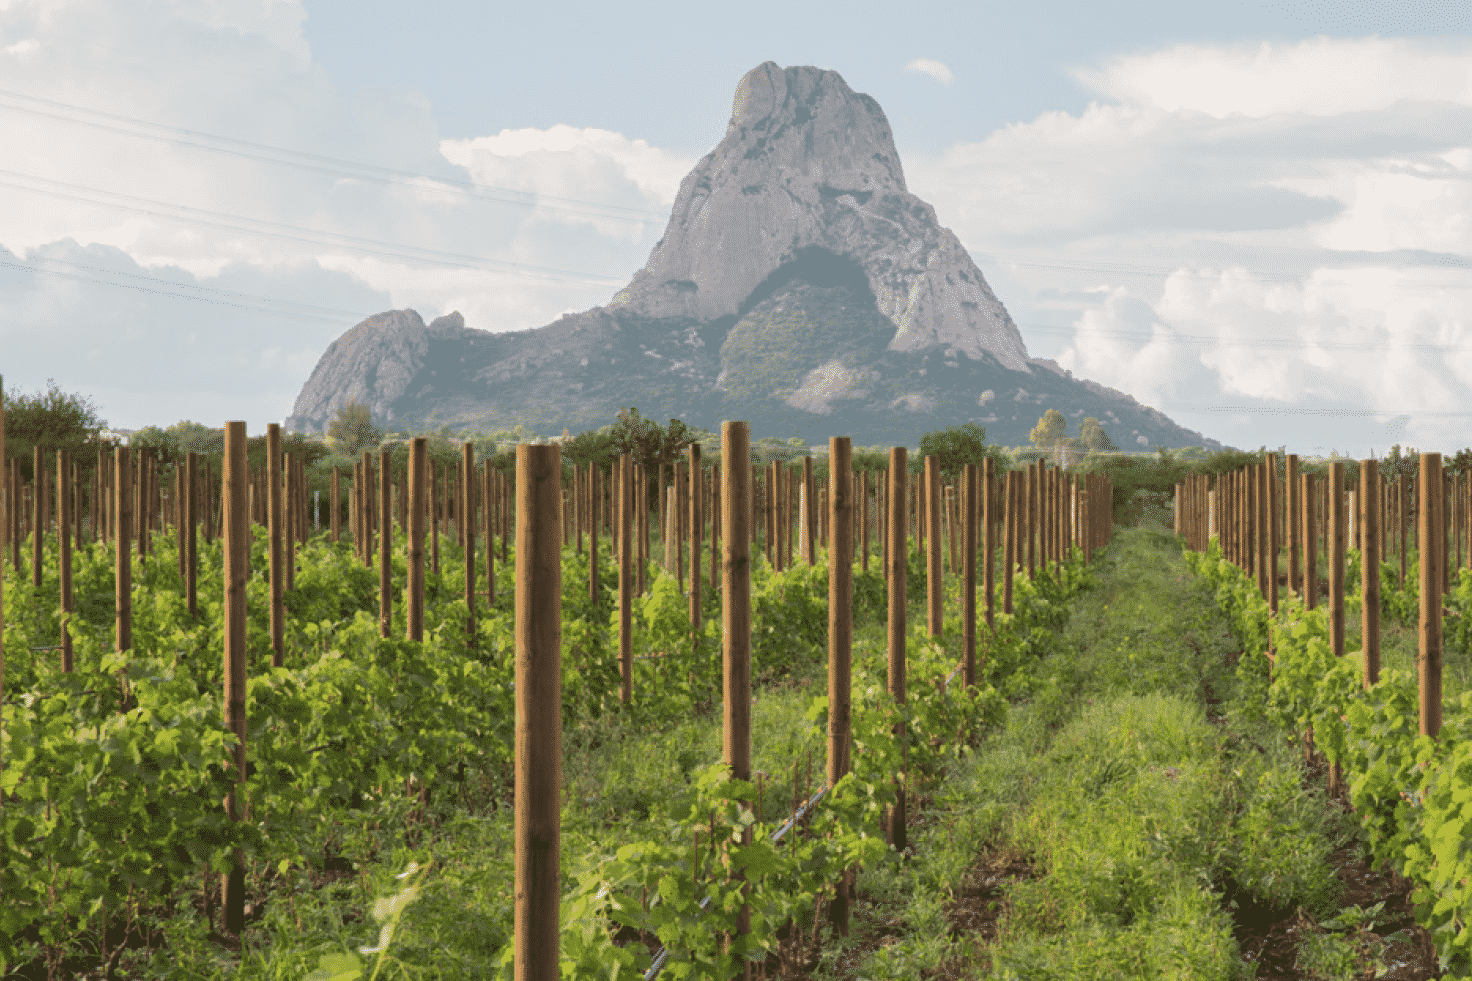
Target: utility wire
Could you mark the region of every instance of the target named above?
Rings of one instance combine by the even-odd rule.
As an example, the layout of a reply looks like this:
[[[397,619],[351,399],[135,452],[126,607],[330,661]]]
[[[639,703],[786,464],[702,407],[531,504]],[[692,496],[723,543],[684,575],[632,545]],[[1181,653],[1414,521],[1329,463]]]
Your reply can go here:
[[[403,245],[332,232],[324,232],[284,223],[253,219],[102,190],[17,172],[0,169],[2,175],[66,190],[52,190],[0,179],[0,186],[62,199],[103,206],[162,218],[263,235],[309,244],[343,248],[362,253],[447,267],[492,272],[517,271],[558,281],[571,281],[621,286],[624,281],[604,276]],[[118,201],[100,200],[96,197],[120,199]]]
[[[155,123],[105,111],[87,108],[0,89],[0,98],[24,100],[71,112],[85,113],[131,125],[153,128],[161,133],[141,132],[119,126],[0,101],[0,108],[145,139],[298,168],[307,171],[423,190],[431,189],[460,194],[480,200],[591,217],[648,224],[667,222],[668,214],[629,207],[573,199],[390,168]],[[202,140],[211,140],[228,146],[212,146]],[[494,197],[494,193],[512,197]]]
[[[332,325],[342,325],[342,320],[287,310],[278,310],[248,305],[227,300],[150,288],[138,285],[116,282],[54,270],[45,269],[23,263],[17,263],[0,260],[0,267],[16,269],[78,281],[88,282],[155,295],[171,297],[261,313]]]

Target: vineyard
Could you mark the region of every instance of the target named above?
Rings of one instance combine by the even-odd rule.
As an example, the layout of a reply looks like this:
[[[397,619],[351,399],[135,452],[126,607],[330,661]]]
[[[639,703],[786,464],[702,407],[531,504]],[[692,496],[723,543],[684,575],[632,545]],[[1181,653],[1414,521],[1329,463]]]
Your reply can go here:
[[[754,467],[745,424],[724,425],[718,455],[652,474],[623,456],[608,470],[566,465],[555,445],[519,446],[514,470],[492,470],[466,443],[458,467],[432,467],[418,437],[399,468],[387,448],[333,479],[325,516],[312,507],[302,469],[270,426],[264,467],[246,468],[244,424],[226,424],[223,473],[112,447],[84,481],[68,456],[36,450],[28,486],[12,462],[4,480],[3,741],[0,745],[0,960],[7,977],[567,977],[1353,977],[1359,969],[1467,971],[1461,833],[1471,638],[1460,614],[1472,598],[1472,572],[1457,573],[1464,489],[1416,504],[1440,476],[1361,490],[1353,548],[1341,475],[1317,487],[1276,463],[1177,486],[1174,531],[1115,530],[1110,482],[1037,463],[998,474],[991,459],[948,473],[897,448],[877,473],[853,468],[847,439],[830,442],[826,482],[815,479],[812,459]],[[1416,884],[1414,921],[1348,899],[1330,858],[1363,849]],[[1395,629],[1435,622],[1435,729],[1426,732],[1430,660]],[[1383,673],[1378,619],[1364,618],[1365,658],[1345,648],[1344,608],[1385,614]],[[1415,514],[1427,572],[1401,531]],[[1455,697],[1441,710],[1443,638]]]

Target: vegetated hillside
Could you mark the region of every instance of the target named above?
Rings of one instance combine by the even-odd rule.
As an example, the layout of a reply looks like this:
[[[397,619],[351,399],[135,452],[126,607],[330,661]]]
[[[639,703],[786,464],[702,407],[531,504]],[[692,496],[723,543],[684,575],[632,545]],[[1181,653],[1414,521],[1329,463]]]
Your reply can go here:
[[[666,230],[645,265],[609,303],[532,330],[501,334],[466,328],[458,312],[425,324],[414,310],[390,311],[370,317],[339,338],[322,357],[287,419],[288,429],[321,431],[338,406],[355,397],[369,402],[378,421],[400,427],[505,428],[520,424],[541,432],[578,431],[607,423],[621,406],[714,429],[721,419],[744,418],[757,430],[820,441],[848,434],[860,443],[914,443],[921,432],[969,421],[980,422],[1004,442],[1022,442],[1044,408],[1057,408],[1075,422],[1094,415],[1122,448],[1218,445],[1118,391],[1073,377],[1051,361],[1030,358],[1017,327],[955,235],[940,224],[933,207],[908,191],[887,119],[874,99],[851,90],[838,73],[804,66],[782,69],[768,61],[739,82],[727,135],[682,181]]]

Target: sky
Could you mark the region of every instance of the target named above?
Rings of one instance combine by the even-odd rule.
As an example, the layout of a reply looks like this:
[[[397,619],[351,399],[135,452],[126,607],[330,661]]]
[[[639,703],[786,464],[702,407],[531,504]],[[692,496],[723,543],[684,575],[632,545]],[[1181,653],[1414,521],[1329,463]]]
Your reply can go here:
[[[1011,3],[585,4],[386,3],[381,0],[0,0],[0,372],[7,390],[40,391],[49,381],[89,397],[113,428],[244,419],[251,434],[285,417],[327,345],[357,322],[384,309],[413,307],[427,320],[458,309],[473,329],[524,330],[608,301],[649,258],[683,177],[724,135],[737,80],[762,61],[830,68],[885,109],[909,186],[959,238],[1018,324],[1029,352],[1113,387],[1230,446],[1365,457],[1396,444],[1449,452],[1472,443],[1472,0],[1416,2]]]

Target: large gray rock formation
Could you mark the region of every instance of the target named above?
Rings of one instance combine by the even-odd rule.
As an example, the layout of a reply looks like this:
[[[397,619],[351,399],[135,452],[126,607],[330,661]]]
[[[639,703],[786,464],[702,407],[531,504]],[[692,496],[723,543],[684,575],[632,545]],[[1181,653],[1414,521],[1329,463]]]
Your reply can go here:
[[[353,398],[369,402],[376,420],[393,428],[502,429],[521,424],[545,434],[607,425],[620,407],[635,405],[647,416],[717,428],[721,419],[747,419],[756,435],[805,436],[815,443],[846,434],[859,445],[914,444],[922,432],[971,420],[986,425],[993,440],[1017,445],[1047,408],[1057,408],[1076,423],[1092,414],[1122,448],[1215,444],[1119,392],[1073,378],[1051,361],[1029,358],[1019,331],[955,236],[940,225],[933,208],[908,192],[887,121],[875,100],[852,91],[836,72],[767,62],[739,82],[729,127],[720,144],[683,180],[667,228],[646,264],[607,306],[569,315],[535,330],[501,334],[468,329],[457,312],[426,325],[414,310],[378,313],[343,335],[326,351],[298,398],[286,428],[321,432],[340,405]]]
[[[769,61],[748,72],[737,86],[730,123],[723,141],[683,179],[667,229],[645,266],[609,305],[649,317],[711,321],[735,314],[765,280],[804,250],[819,249],[856,259],[879,310],[896,329],[889,347],[903,351],[945,345],[974,358],[985,350],[1011,369],[1027,364],[1026,348],[1015,325],[953,233],[940,225],[932,206],[909,193],[887,119],[875,99],[853,92],[838,73],[807,67],[781,68]]]

